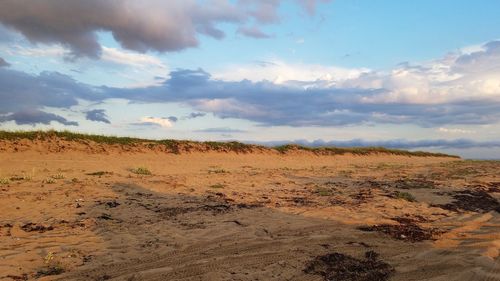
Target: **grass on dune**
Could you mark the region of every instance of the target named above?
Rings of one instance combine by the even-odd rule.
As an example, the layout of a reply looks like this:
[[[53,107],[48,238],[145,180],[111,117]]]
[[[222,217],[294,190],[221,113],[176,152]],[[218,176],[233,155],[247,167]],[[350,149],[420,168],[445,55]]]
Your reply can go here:
[[[382,154],[387,154],[407,156],[432,157],[446,157],[461,158],[457,156],[440,153],[435,153],[419,151],[410,151],[394,149],[390,149],[382,147],[354,147],[350,148],[332,147],[308,147],[294,144],[290,144],[273,147],[269,147],[247,144],[235,141],[227,142],[218,142],[212,141],[200,142],[184,140],[164,139],[166,140],[152,140],[128,137],[123,137],[76,133],[68,131],[60,131],[50,130],[48,131],[0,131],[0,140],[17,140],[21,139],[36,140],[44,140],[54,138],[59,138],[68,141],[92,141],[97,143],[115,145],[132,145],[143,144],[151,148],[159,145],[163,146],[173,153],[180,153],[182,147],[187,150],[191,148],[202,146],[207,150],[220,151],[232,151],[240,153],[245,153],[250,152],[254,149],[267,150],[274,150],[284,154],[290,151],[306,151],[321,155],[335,155],[350,154],[359,155]]]
[[[448,157],[459,158],[458,156],[450,155],[442,153],[435,153],[420,151],[411,151],[395,149],[390,149],[382,147],[315,147],[309,147],[293,144],[288,144],[273,148],[282,153],[285,153],[291,150],[296,150],[307,151],[312,152],[318,154],[339,155],[346,154],[363,155],[378,154],[387,154],[407,156],[414,156],[427,157],[431,156],[436,157]]]

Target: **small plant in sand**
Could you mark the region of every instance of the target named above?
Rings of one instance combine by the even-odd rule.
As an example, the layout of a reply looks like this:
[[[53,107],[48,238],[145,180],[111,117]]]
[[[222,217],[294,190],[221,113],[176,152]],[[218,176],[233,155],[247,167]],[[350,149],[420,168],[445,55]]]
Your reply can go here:
[[[43,180],[43,183],[48,184],[52,184],[56,183],[56,180],[53,178],[47,178]]]
[[[35,278],[40,278],[44,276],[58,275],[64,273],[64,269],[60,262],[56,261],[55,258],[55,253],[53,252],[49,252],[44,258],[44,262],[45,266],[37,271]]]
[[[11,177],[10,178],[11,181],[31,181],[33,177],[32,176],[32,175],[27,174],[23,173],[22,175],[15,175]]]
[[[54,258],[55,257],[54,252],[48,252],[46,256],[44,258],[44,262],[45,264],[49,264],[53,262]]]
[[[131,172],[132,172],[139,175],[152,175],[151,171],[148,168],[144,167],[137,167],[139,168],[132,169]]]
[[[65,175],[61,173],[60,173],[50,176],[54,179],[64,179],[65,177]]]
[[[318,185],[315,189],[314,193],[318,194],[320,196],[328,196],[332,195],[332,190],[324,187],[319,187]]]
[[[225,186],[222,184],[218,183],[218,184],[211,185],[210,188],[215,189],[223,189]]]
[[[209,175],[210,174],[214,173],[215,174],[220,174],[229,173],[229,172],[221,168],[216,168],[208,170]]]
[[[10,180],[7,178],[0,178],[0,185],[6,185],[10,184]]]
[[[417,201],[415,197],[411,194],[407,192],[401,192],[397,191],[395,194],[395,198],[400,199],[402,199],[411,202],[415,202]]]

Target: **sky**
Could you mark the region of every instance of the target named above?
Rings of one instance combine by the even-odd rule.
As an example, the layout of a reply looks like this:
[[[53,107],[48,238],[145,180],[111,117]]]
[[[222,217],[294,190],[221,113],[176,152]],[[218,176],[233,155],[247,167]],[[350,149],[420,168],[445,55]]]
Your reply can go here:
[[[476,159],[500,159],[500,1],[431,0],[409,1],[381,0],[195,0],[2,0],[0,7],[0,130],[51,129],[155,139],[231,140],[272,145],[292,142],[316,146],[381,146],[414,150],[439,151]]]

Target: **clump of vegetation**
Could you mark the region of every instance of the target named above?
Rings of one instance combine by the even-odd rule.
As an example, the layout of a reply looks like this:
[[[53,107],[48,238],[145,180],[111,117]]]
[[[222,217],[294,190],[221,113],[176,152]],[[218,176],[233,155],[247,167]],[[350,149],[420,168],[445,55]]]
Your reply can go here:
[[[7,178],[0,178],[0,185],[6,185],[10,184],[10,180]]]
[[[139,175],[152,175],[152,173],[148,168],[144,167],[137,167],[139,168],[132,169],[131,172],[132,172]]]
[[[221,168],[216,168],[212,169],[209,169],[208,172],[210,174],[214,173],[215,174],[222,174],[229,173],[229,172]]]
[[[320,196],[328,196],[332,195],[332,190],[328,188],[322,187],[317,186],[314,192],[314,193],[318,194]]]
[[[64,179],[65,177],[65,175],[61,173],[60,173],[50,176],[54,179]]]
[[[31,181],[33,177],[30,175],[28,175],[23,173],[22,175],[15,175],[11,177],[10,178],[11,181]]]
[[[27,174],[23,171],[22,175],[18,175],[18,174],[11,176],[10,179],[12,181],[31,181],[33,178],[35,174],[35,168],[33,168],[31,173]]]
[[[53,178],[50,177],[45,179],[44,178],[43,183],[48,184],[52,184],[56,183],[56,180]]]
[[[210,188],[215,189],[222,189],[226,186],[224,185],[219,183],[217,184],[211,185]]]
[[[228,142],[220,142],[208,141],[203,143],[208,148],[211,150],[220,151],[230,151],[242,153],[246,153],[251,152],[254,147],[256,147],[257,146],[242,143],[234,141]]]
[[[396,191],[394,195],[394,197],[398,199],[402,199],[411,202],[415,202],[417,201],[415,197],[411,194],[407,192],[404,192]]]
[[[57,275],[64,273],[65,271],[63,267],[59,262],[55,261],[55,253],[51,252],[49,252],[44,258],[44,264],[47,265],[43,268],[38,270],[35,276],[35,278],[40,278],[44,276],[48,276]]]
[[[164,140],[161,140],[157,142],[162,145],[166,148],[173,153],[178,154],[180,153],[180,147],[183,143],[187,143],[188,142],[179,141],[177,140],[168,139]]]

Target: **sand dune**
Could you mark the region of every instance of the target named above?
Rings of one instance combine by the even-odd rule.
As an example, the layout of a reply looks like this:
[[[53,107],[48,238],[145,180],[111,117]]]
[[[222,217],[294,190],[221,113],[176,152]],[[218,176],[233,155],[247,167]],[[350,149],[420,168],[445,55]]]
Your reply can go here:
[[[2,140],[0,152],[0,236],[0,280],[198,280],[500,280],[499,252],[500,246],[500,209],[498,201],[500,186],[500,162],[465,161],[447,157],[422,157],[377,153],[366,155],[320,155],[305,151],[293,151],[284,154],[258,149],[245,153],[226,151],[184,151],[178,155],[163,150],[52,139],[42,141],[24,140]]]

